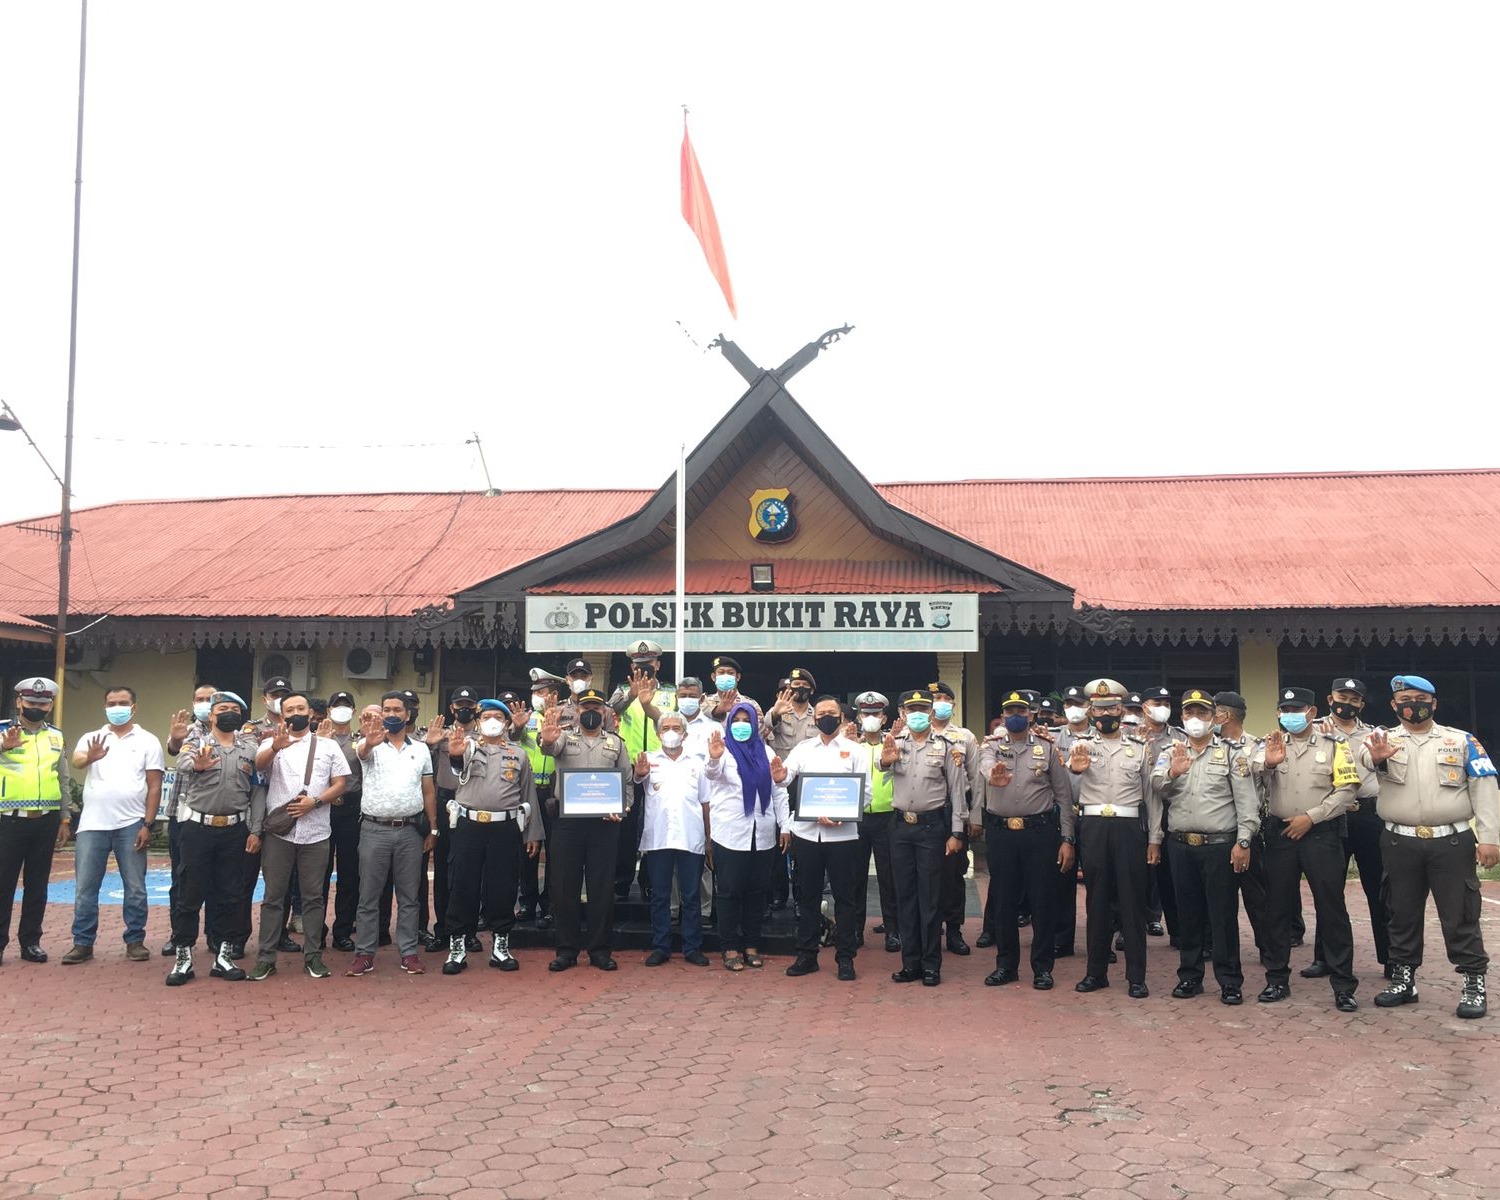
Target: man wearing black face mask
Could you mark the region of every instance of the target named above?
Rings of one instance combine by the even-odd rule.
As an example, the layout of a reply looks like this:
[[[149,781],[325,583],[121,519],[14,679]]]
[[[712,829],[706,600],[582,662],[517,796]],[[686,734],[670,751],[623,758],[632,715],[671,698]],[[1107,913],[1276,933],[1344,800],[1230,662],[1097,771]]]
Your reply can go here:
[[[814,676],[804,668],[792,668],[787,677],[787,684],[766,714],[763,726],[771,751],[785,759],[796,745],[818,736],[811,701],[815,688]]]
[[[437,719],[427,729],[424,740],[433,756],[435,782],[437,794],[438,839],[431,856],[433,922],[429,937],[422,943],[428,952],[447,951],[452,933],[447,927],[446,918],[450,889],[450,806],[460,782],[446,748],[456,725],[465,737],[477,736],[478,705],[481,698],[477,690],[470,687],[459,687],[451,692],[448,709],[452,724]],[[467,945],[468,952],[478,953],[481,945],[475,935]]]
[[[32,676],[15,685],[19,719],[0,723],[0,780],[4,780],[4,796],[0,800],[0,956],[9,940],[10,920],[18,876],[24,884],[20,924],[17,931],[23,960],[39,964],[48,959],[40,944],[46,907],[48,880],[55,850],[66,842],[69,823],[67,780],[68,763],[62,732],[49,723],[58,686],[52,679]]]

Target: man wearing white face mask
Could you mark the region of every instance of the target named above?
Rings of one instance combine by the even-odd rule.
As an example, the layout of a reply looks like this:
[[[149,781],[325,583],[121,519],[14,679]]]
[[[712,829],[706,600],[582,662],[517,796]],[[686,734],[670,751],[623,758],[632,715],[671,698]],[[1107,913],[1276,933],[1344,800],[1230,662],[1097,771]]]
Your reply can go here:
[[[891,834],[894,804],[894,785],[891,775],[879,768],[879,758],[889,701],[882,693],[868,691],[858,694],[855,702],[859,713],[861,741],[870,753],[870,782],[864,815],[859,828],[859,841],[862,851],[861,878],[867,881],[861,895],[860,925],[862,929],[867,916],[869,862],[874,859],[882,918],[873,932],[884,935],[884,949],[892,954],[900,951],[898,906],[891,855]]]
[[[1142,726],[1131,731],[1146,740],[1148,758],[1154,763],[1163,751],[1171,748],[1173,742],[1186,741],[1186,733],[1181,729],[1169,724],[1171,716],[1171,691],[1164,686],[1159,685],[1139,693]],[[1158,864],[1152,869],[1148,931],[1153,936],[1161,936],[1163,918],[1172,948],[1180,948],[1178,924],[1178,908],[1168,854],[1163,853]],[[1132,707],[1127,696],[1127,711]]]
[[[174,761],[188,737],[200,738],[207,735],[211,721],[212,697],[218,690],[214,685],[204,684],[195,689],[191,710],[179,710],[174,715],[164,756]],[[169,891],[169,913],[175,908],[178,892],[178,881],[181,869],[179,832],[176,812],[186,780],[186,773],[174,773],[174,782],[165,795],[161,814],[167,821],[171,881]],[[163,957],[175,957],[175,945],[170,936],[160,951]],[[211,927],[208,931],[210,944],[218,945],[213,936],[214,931]]]
[[[356,709],[355,698],[349,692],[335,692],[329,699],[328,718],[332,727],[328,736],[344,755],[349,771],[344,792],[334,801],[329,813],[331,829],[330,852],[324,887],[325,899],[329,893],[329,880],[337,873],[337,888],[334,893],[332,930],[325,934],[325,941],[336,950],[352,953],[359,892],[358,855],[363,770],[354,745],[358,739],[351,728]]]
[[[681,936],[684,961],[701,967],[710,963],[701,951],[703,927],[699,891],[702,868],[708,842],[710,792],[703,758],[685,752],[686,722],[679,712],[662,713],[658,722],[659,750],[639,752],[634,761],[634,777],[643,787],[644,810],[641,849],[651,881],[652,950],[644,962],[649,967],[659,966],[670,959],[671,922],[670,918],[671,890],[675,881],[681,897]]]
[[[565,679],[560,683],[564,694],[562,703],[558,711],[560,723],[565,730],[576,731],[578,727],[578,709],[577,698],[594,687],[592,666],[587,660],[580,657],[569,661],[565,670]],[[603,730],[612,734],[618,727],[618,716],[614,709],[605,705]]]

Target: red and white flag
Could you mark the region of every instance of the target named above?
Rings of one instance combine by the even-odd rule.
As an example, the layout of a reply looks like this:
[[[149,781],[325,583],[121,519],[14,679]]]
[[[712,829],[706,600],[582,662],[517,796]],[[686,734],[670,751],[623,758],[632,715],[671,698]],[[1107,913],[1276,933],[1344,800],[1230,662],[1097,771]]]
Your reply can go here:
[[[703,250],[710,270],[722,290],[732,316],[737,319],[736,305],[724,248],[712,202],[689,136],[684,117],[684,133],[681,151],[681,204],[683,217],[696,236]]]

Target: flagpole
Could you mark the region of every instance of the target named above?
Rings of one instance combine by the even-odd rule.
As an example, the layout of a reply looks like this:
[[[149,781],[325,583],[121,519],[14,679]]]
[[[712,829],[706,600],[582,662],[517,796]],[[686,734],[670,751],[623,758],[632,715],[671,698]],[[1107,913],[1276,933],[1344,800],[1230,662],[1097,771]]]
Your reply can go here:
[[[686,630],[685,611],[685,474],[686,452],[685,443],[680,443],[679,465],[676,474],[675,584],[675,604],[676,628],[675,632],[676,680],[680,682],[684,678],[685,664],[685,634]]]

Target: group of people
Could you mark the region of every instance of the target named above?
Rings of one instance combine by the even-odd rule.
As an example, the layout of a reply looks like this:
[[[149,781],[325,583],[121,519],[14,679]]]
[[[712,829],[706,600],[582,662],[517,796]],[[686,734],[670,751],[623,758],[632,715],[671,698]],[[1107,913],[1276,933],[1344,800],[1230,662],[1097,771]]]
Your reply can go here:
[[[557,674],[533,668],[530,697],[460,688],[424,727],[415,694],[393,690],[360,711],[349,692],[313,698],[279,678],[266,682],[260,715],[235,693],[204,685],[174,718],[166,746],[135,723],[135,692],[114,687],[105,694],[105,725],[79,739],[71,754],[48,720],[57,685],[44,677],[20,681],[15,719],[0,723],[0,956],[9,940],[12,897],[22,877],[21,957],[38,962],[52,851],[69,836],[68,767],[87,772],[78,827],[72,965],[93,956],[100,884],[112,853],[124,884],[126,957],[146,960],[145,849],[159,809],[168,819],[172,877],[169,986],[191,981],[201,919],[217,978],[263,980],[275,972],[280,951],[299,952],[307,975],[325,978],[326,898],[336,872],[330,945],[352,954],[347,976],[373,971],[379,947],[393,941],[402,971],[424,973],[419,949],[446,953],[441,972],[459,975],[490,933],[490,967],[518,970],[509,942],[518,919],[554,931],[553,972],[588,963],[611,972],[614,906],[638,877],[652,916],[651,968],[672,958],[675,898],[682,959],[704,967],[704,917],[716,919],[720,961],[731,972],[762,968],[765,912],[791,898],[797,914],[793,978],[818,971],[820,951],[831,943],[838,978],[855,980],[873,859],[885,950],[901,956],[892,981],[939,986],[944,953],[970,954],[962,929],[970,847],[982,837],[990,881],[979,947],[996,949],[989,987],[1020,979],[1022,929],[1029,923],[1032,987],[1051,990],[1057,957],[1074,953],[1078,870],[1086,887],[1084,994],[1110,986],[1109,968],[1123,951],[1128,995],[1144,1000],[1148,935],[1169,936],[1178,956],[1175,998],[1199,996],[1209,964],[1224,1004],[1244,1002],[1238,913],[1242,896],[1266,979],[1260,1003],[1286,1000],[1307,878],[1315,916],[1314,957],[1301,976],[1328,978],[1340,1012],[1359,1007],[1345,882],[1351,857],[1359,871],[1386,985],[1374,1002],[1386,1008],[1416,1001],[1427,897],[1433,897],[1450,961],[1463,977],[1458,1016],[1486,1014],[1478,868],[1500,862],[1500,796],[1492,763],[1472,734],[1436,723],[1436,687],[1416,674],[1391,679],[1393,728],[1367,725],[1365,684],[1338,678],[1323,697],[1295,685],[1279,692],[1276,730],[1264,739],[1246,734],[1244,697],[1190,688],[1175,699],[1164,686],[1135,694],[1108,677],[1066,689],[1057,699],[1011,690],[982,738],[954,723],[956,692],[940,680],[888,697],[866,690],[849,703],[819,691],[810,671],[791,669],[768,708],[740,692],[740,663],[720,654],[706,679],[659,680],[661,646],[631,642],[629,679],[606,695],[581,657]],[[800,778],[863,776],[858,820],[802,814]],[[577,816],[558,802],[572,772],[617,773],[624,781],[618,810]],[[254,964],[244,970],[256,884],[265,881]],[[163,796],[168,758],[177,768]]]

